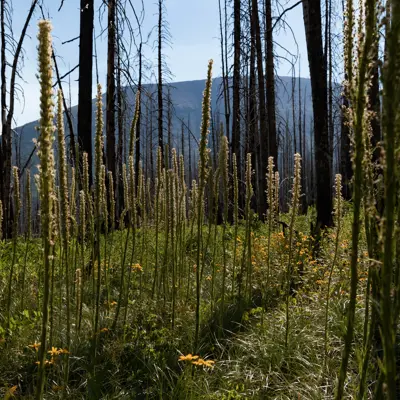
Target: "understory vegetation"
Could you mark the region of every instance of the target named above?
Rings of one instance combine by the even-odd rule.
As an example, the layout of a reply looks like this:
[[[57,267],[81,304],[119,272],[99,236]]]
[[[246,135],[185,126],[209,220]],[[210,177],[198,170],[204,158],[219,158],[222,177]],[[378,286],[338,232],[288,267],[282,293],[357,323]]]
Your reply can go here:
[[[383,68],[383,115],[384,157],[373,165],[370,125],[374,114],[367,109],[373,49],[377,51],[378,17],[375,1],[367,1],[355,23],[352,3],[348,1],[346,33],[346,93],[350,102],[345,111],[352,139],[353,172],[352,201],[342,198],[342,176],[336,174],[333,187],[333,226],[318,226],[317,210],[313,205],[302,211],[302,157],[297,152],[294,156],[289,200],[280,197],[281,181],[272,156],[268,160],[265,179],[267,212],[263,221],[253,209],[254,166],[250,152],[241,174],[221,124],[219,132],[219,151],[212,159],[208,143],[213,62],[209,62],[203,98],[196,179],[189,183],[183,155],[165,145],[157,150],[157,172],[147,177],[140,163],[135,175],[137,107],[130,131],[127,163],[122,166],[122,191],[104,164],[102,89],[98,84],[93,185],[90,185],[88,154],[79,155],[83,167],[76,169],[67,163],[61,90],[53,99],[51,23],[40,20],[38,40],[41,115],[37,145],[40,165],[37,175],[26,172],[22,181],[17,167],[13,167],[12,234],[0,242],[0,394],[6,399],[16,398],[27,399],[253,399],[397,398],[397,328],[400,305],[400,243],[397,228],[400,218],[397,146],[399,142],[398,115],[399,106],[397,45],[400,34],[400,3],[393,1],[391,25],[387,27],[386,62]],[[354,45],[357,49],[357,63],[353,59]],[[32,220],[41,221],[33,230]],[[353,44],[356,27],[360,33]],[[4,208],[0,202],[0,223]]]

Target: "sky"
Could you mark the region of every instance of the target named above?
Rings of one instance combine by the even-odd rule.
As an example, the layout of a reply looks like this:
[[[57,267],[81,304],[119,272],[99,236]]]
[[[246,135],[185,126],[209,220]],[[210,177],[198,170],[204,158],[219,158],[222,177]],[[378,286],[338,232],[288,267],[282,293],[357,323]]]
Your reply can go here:
[[[206,74],[208,59],[214,59],[213,76],[221,76],[218,0],[165,0],[166,13],[165,18],[168,23],[171,40],[171,44],[165,47],[166,62],[171,73],[170,81],[174,82],[204,79]],[[78,40],[65,45],[61,43],[79,35],[80,0],[65,0],[62,9],[58,12],[61,0],[43,0],[46,17],[49,16],[53,24],[53,43],[58,59],[59,68],[62,75],[78,64]],[[38,8],[31,21],[24,44],[24,56],[19,83],[23,91],[19,95],[15,105],[14,126],[19,126],[39,118],[39,87],[37,77],[37,23],[41,18],[41,13]],[[274,31],[275,49],[277,53],[276,69],[279,76],[291,75],[291,64],[285,59],[294,60],[291,54],[298,55],[296,69],[302,77],[309,77],[304,31],[302,8],[299,6],[285,15],[285,26],[289,28]],[[106,31],[101,35],[102,30],[106,27],[105,20],[99,21],[98,9],[103,1],[95,0],[95,28],[100,82],[104,88],[106,82],[107,36]],[[32,0],[13,0],[13,34],[18,39]],[[145,38],[157,23],[157,8],[155,0],[143,0],[145,7],[142,32]],[[144,55],[149,63],[155,63],[157,53],[154,47],[155,30],[144,49]],[[76,70],[70,77],[71,105],[77,104],[78,88],[78,71]],[[285,9],[297,1],[289,0],[273,10],[274,19]],[[141,0],[131,0],[138,13],[141,9]],[[133,27],[137,27],[133,13],[126,12]],[[64,84],[64,92],[68,90],[68,79]],[[154,76],[148,76],[148,80],[155,82]],[[132,64],[134,70],[137,66]]]

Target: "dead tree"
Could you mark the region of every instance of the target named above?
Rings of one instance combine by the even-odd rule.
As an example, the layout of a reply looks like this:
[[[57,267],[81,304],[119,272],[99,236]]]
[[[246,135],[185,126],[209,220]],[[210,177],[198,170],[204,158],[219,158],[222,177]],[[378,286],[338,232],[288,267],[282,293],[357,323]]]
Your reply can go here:
[[[319,229],[328,226],[332,225],[332,201],[331,178],[331,160],[332,155],[330,152],[328,126],[327,79],[327,74],[322,37],[321,10],[320,0],[304,0],[303,5],[304,23],[305,29],[311,82],[314,120],[314,130],[316,173],[317,201],[316,200],[317,214],[317,234]]]
[[[1,61],[1,70],[0,74],[1,82],[0,93],[1,112],[2,134],[0,145],[0,165],[2,173],[0,175],[0,195],[3,205],[4,218],[3,221],[4,226],[3,231],[6,237],[10,237],[12,225],[11,203],[10,199],[11,189],[12,140],[12,124],[14,113],[16,86],[16,80],[18,65],[26,32],[37,4],[39,0],[33,0],[16,46],[12,60],[9,93],[9,100],[7,105],[7,90],[6,69],[9,64],[6,58],[7,46],[8,42],[7,39],[8,35],[6,31],[6,15],[9,4],[7,0],[1,0],[0,5],[1,43],[1,51],[0,55]]]
[[[93,161],[92,142],[92,85],[93,63],[93,37],[94,15],[94,0],[81,0],[80,26],[79,47],[79,67],[78,90],[78,119],[77,123],[78,131],[78,140],[81,156],[85,151],[88,155],[89,171],[89,185],[92,186],[92,165]]]
[[[116,0],[109,0],[108,5],[108,27],[107,76],[106,114],[106,158],[107,168],[112,174],[114,178],[114,187],[116,183],[116,151],[115,128],[115,65],[116,43]]]

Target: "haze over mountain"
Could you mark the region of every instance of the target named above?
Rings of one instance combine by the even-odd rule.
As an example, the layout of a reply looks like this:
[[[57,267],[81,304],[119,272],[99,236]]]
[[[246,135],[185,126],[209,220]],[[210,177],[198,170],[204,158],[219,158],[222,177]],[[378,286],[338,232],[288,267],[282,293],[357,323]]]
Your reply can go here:
[[[173,106],[173,129],[174,147],[180,147],[181,121],[183,120],[188,124],[193,135],[197,138],[200,130],[202,97],[205,84],[205,80],[190,81],[170,83],[170,93]],[[279,77],[276,81],[277,118],[278,132],[284,132],[286,121],[292,126],[292,102],[291,98],[292,88],[292,77]],[[18,163],[21,167],[25,165],[34,147],[33,141],[38,135],[36,128],[38,124],[37,120],[28,123],[15,129],[17,136],[15,141],[14,152],[18,155],[19,161]],[[145,128],[148,99],[151,94],[154,101],[154,108],[152,112],[153,145],[156,144],[157,131],[156,84],[145,84],[141,96],[142,106],[142,143],[145,142],[146,129]],[[309,135],[309,126],[312,116],[311,90],[309,79],[301,78],[302,107],[304,107],[306,120],[306,131]],[[212,112],[221,114],[221,121],[224,121],[223,108],[223,99],[221,95],[222,78],[214,78],[212,92]],[[129,132],[135,101],[135,89],[125,86],[124,91],[128,105],[125,131]],[[77,106],[72,106],[71,113],[75,135],[77,134]],[[295,108],[298,116],[298,89],[299,81],[296,79],[295,96]],[[93,100],[92,136],[95,131],[95,100]],[[38,161],[34,154],[29,164],[34,167]],[[103,94],[103,106],[105,110],[106,94]],[[167,96],[168,88],[164,85],[164,97]],[[167,123],[164,127],[166,136]],[[165,118],[167,113],[165,102]]]

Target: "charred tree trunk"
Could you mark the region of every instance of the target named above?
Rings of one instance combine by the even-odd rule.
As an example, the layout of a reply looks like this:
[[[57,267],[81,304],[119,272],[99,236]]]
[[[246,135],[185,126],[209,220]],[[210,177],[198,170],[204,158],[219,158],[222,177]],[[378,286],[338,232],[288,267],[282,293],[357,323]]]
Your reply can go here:
[[[136,128],[136,142],[135,165],[136,189],[138,185],[139,171],[139,166],[141,155],[141,97],[139,97],[138,114],[138,118]],[[140,43],[139,48],[139,67],[138,86],[137,90],[141,93],[142,87],[142,43]]]
[[[275,80],[273,44],[272,11],[271,0],[266,0],[265,14],[266,22],[266,36],[265,40],[266,46],[266,82],[267,104],[268,132],[268,155],[273,157],[275,165],[278,165],[278,148],[277,141],[276,118]]]
[[[331,156],[329,143],[328,126],[327,82],[327,73],[322,40],[321,9],[320,0],[303,0],[303,6],[304,22],[305,28],[310,74],[312,92],[314,123],[315,157],[316,164],[317,208],[317,234],[321,228],[332,225],[332,201],[331,178]]]
[[[352,172],[351,150],[350,133],[346,115],[346,112],[342,110],[341,119],[341,152],[341,159],[340,172],[342,176],[343,188],[343,196],[346,200],[350,200],[352,197],[352,192],[350,184],[352,178],[353,170]],[[349,100],[345,92],[342,97],[342,108],[347,109],[349,106]]]
[[[6,66],[7,62],[6,55],[6,43],[5,20],[6,4],[5,0],[1,0],[0,20],[1,26],[1,95],[0,93],[1,101],[1,114],[2,132],[1,145],[2,143],[1,151],[2,173],[0,174],[2,178],[1,182],[3,210],[4,220],[3,218],[4,227],[3,231],[5,237],[9,237],[11,232],[10,213],[10,207],[11,203],[10,199],[11,185],[11,171],[12,149],[12,144],[11,129],[7,129],[6,120],[7,107],[6,96]]]
[[[219,9],[220,29],[220,39],[221,53],[222,75],[223,89],[224,105],[225,121],[225,125],[226,135],[229,142],[231,136],[229,135],[230,129],[230,99],[229,82],[228,75],[227,54],[226,56],[227,48],[226,44],[227,38],[227,27],[226,4],[226,0],[225,0],[224,15],[224,23],[222,19],[222,15],[221,0],[218,0]]]
[[[6,1],[2,0],[1,5],[0,17],[1,23],[1,107],[2,139],[0,143],[0,167],[2,172],[0,179],[0,199],[2,200],[4,211],[4,229],[5,237],[10,237],[12,225],[11,200],[10,196],[11,190],[11,175],[12,153],[12,123],[14,114],[15,96],[15,89],[18,63],[26,33],[28,27],[34,11],[39,0],[32,1],[28,14],[22,29],[21,34],[15,48],[11,69],[8,112],[7,107],[6,68],[7,64],[6,53],[6,34],[5,30],[6,26],[5,16],[6,8]],[[18,164],[18,160],[19,151],[16,151],[16,159]]]
[[[117,176],[113,179],[118,181],[117,182],[116,186],[117,190],[117,209],[116,211],[117,215],[120,215],[123,209],[123,201],[124,197],[123,188],[122,166],[124,162],[123,156],[124,138],[124,101],[124,96],[122,87],[121,82],[121,53],[120,42],[121,38],[118,36],[117,47],[117,112],[118,134],[117,157]],[[119,30],[118,19],[117,22],[117,31],[119,36]]]
[[[233,116],[232,123],[232,130],[231,151],[236,154],[238,171],[241,171],[240,125],[240,86],[241,50],[240,46],[241,40],[241,0],[234,0],[234,54],[233,77],[233,87],[232,100],[233,98],[232,111]],[[242,202],[239,198],[239,203],[242,204]],[[243,198],[243,195],[238,197]]]
[[[89,185],[92,186],[92,166],[93,162],[92,143],[92,84],[93,62],[93,38],[94,16],[94,0],[81,0],[80,5],[81,12],[80,17],[79,74],[78,93],[78,119],[77,123],[78,131],[78,140],[80,151],[80,157],[85,151],[88,155],[89,171]]]
[[[116,179],[116,159],[115,126],[115,63],[116,41],[115,19],[116,11],[116,0],[109,0],[108,5],[108,42],[107,65],[107,93],[106,102],[107,106],[106,111],[106,157],[107,169],[112,172],[114,185],[115,187]]]
[[[157,87],[158,97],[158,146],[160,147],[162,155],[162,162],[164,162],[164,154],[163,131],[163,91],[162,87],[163,83],[162,80],[163,76],[162,71],[162,35],[163,7],[162,0],[158,0],[158,10],[159,14],[158,25],[158,83]]]
[[[263,64],[263,60],[261,36],[260,24],[258,6],[258,0],[252,0],[251,27],[254,37],[254,44],[256,48],[257,75],[258,79],[258,93],[259,115],[259,123],[258,142],[259,146],[258,157],[258,170],[257,197],[259,218],[263,220],[266,213],[266,195],[265,191],[266,187],[265,175],[267,170],[268,158],[268,135],[267,112],[265,96],[265,90]]]
[[[256,171],[258,165],[259,155],[257,151],[256,145],[258,134],[257,105],[257,95],[256,91],[257,87],[256,82],[256,68],[255,64],[256,60],[256,28],[254,18],[254,13],[257,11],[252,4],[249,4],[250,14],[251,33],[250,52],[249,79],[249,108],[248,112],[249,116],[249,140],[247,152],[252,153],[252,165],[256,167]],[[255,190],[257,202],[257,209],[260,215],[260,207],[259,194],[260,188],[258,183],[258,179],[260,171],[257,171],[255,177],[253,184]],[[250,0],[254,3],[258,2],[255,0]]]

